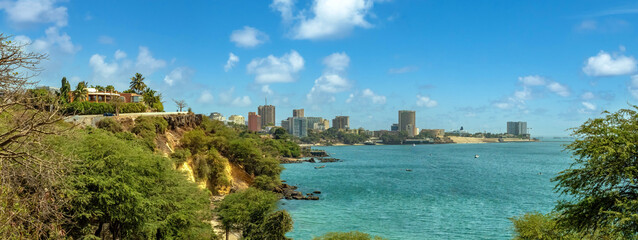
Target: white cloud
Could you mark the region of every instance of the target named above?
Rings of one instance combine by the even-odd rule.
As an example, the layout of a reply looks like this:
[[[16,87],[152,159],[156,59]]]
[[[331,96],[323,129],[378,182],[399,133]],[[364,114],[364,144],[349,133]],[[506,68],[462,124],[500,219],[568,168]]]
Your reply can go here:
[[[595,95],[591,92],[586,92],[582,94],[581,97],[584,100],[590,100],[595,98]]]
[[[229,52],[229,57],[227,61],[225,67],[224,65],[224,70],[227,72],[235,66],[239,61],[239,57],[234,54],[231,52],[230,54]]]
[[[102,44],[109,45],[115,44],[113,43],[115,42],[114,38],[113,38],[109,36],[103,35],[98,37],[98,42]]]
[[[526,87],[525,87],[521,90],[515,91],[514,94],[514,98],[519,101],[522,101],[531,99],[532,95],[531,89]]]
[[[255,47],[263,43],[268,40],[268,35],[254,28],[248,26],[244,26],[244,28],[239,30],[234,30],[231,34],[230,41],[235,43],[239,47],[250,48]]]
[[[628,89],[630,93],[634,98],[638,99],[638,75],[634,75],[633,77],[632,75],[630,82],[628,86]]]
[[[280,12],[283,20],[287,22],[293,19],[293,10],[294,4],[293,0],[273,0],[272,5],[271,3],[270,7]]]
[[[46,53],[50,55],[63,54],[73,54],[80,50],[81,47],[74,45],[69,35],[65,33],[60,34],[57,27],[50,27],[45,30],[45,36],[37,39],[33,41],[28,37],[23,35],[15,37],[16,41],[31,44],[26,48],[30,51],[42,53]]]
[[[582,105],[588,110],[592,111],[596,109],[596,106],[593,104],[589,102],[582,102]]]
[[[555,93],[559,95],[559,96],[566,97],[570,95],[570,91],[568,87],[564,85],[557,82],[552,82],[547,85],[548,90]]]
[[[228,105],[236,107],[247,107],[251,105],[252,103],[251,98],[247,96],[239,97],[235,97],[234,99],[233,95],[236,88],[232,87],[227,91],[219,93],[220,104]]]
[[[164,81],[164,82],[170,86],[172,86],[177,83],[182,82],[189,80],[192,75],[194,71],[192,69],[185,67],[178,67],[173,70],[167,75],[165,76]]]
[[[94,75],[97,75],[99,78],[104,79],[110,79],[118,73],[119,69],[118,63],[114,62],[108,64],[105,60],[106,57],[102,55],[97,54],[93,54],[95,55],[92,55],[89,61],[89,65],[93,70]]]
[[[378,104],[385,104],[386,102],[386,97],[375,93],[370,89],[364,89],[361,93],[358,92],[350,94],[348,100],[347,98],[346,103],[351,103],[356,101],[363,104],[369,104],[367,103]]]
[[[125,52],[118,49],[115,53],[114,56],[116,60],[123,59],[127,57],[127,54]]]
[[[344,76],[346,70],[350,62],[349,56],[344,52],[341,53],[334,53],[324,58],[323,63],[326,66],[322,75],[314,81],[314,85],[311,90],[307,95],[308,101],[316,103],[325,101],[332,102],[336,99],[331,94],[342,92],[350,88],[351,84]]]
[[[545,78],[537,75],[529,75],[531,76],[519,77],[518,80],[525,86],[538,86],[545,85],[546,81]]]
[[[416,105],[420,107],[425,107],[430,108],[434,107],[438,105],[438,102],[429,98],[430,97],[419,95],[417,95],[416,98],[417,98]]]
[[[346,36],[356,27],[367,28],[373,27],[366,19],[370,12],[374,4],[374,0],[314,0],[310,10],[300,10],[297,16],[293,16],[293,2],[288,0],[274,0],[271,7],[281,12],[282,18],[285,22],[296,21],[293,26],[291,33],[292,37],[296,39],[317,39],[338,38]],[[306,16],[307,11],[311,13],[311,17]]]
[[[204,90],[201,94],[197,101],[200,103],[211,103],[213,100],[214,99],[212,94],[207,90]]]
[[[413,66],[404,66],[406,67],[396,68],[390,68],[388,72],[392,74],[400,74],[417,71],[418,69],[417,67]]]
[[[135,65],[137,71],[148,76],[157,70],[166,67],[166,61],[159,59],[155,59],[152,54],[147,47],[139,46],[139,53]]]
[[[56,6],[56,0],[19,0],[17,1],[4,1],[0,2],[0,8],[5,10],[9,21],[19,25],[23,24],[46,23],[53,23],[59,27],[66,26],[68,22],[68,17],[67,8]]]
[[[284,55],[278,58],[272,55],[265,58],[261,58],[253,59],[247,66],[247,70],[249,74],[255,74],[255,82],[259,84],[282,83],[291,82],[295,81],[295,74],[304,68],[304,60],[299,53],[292,49],[291,52]]]
[[[582,70],[588,75],[593,76],[610,76],[625,75],[633,73],[637,70],[637,66],[638,62],[632,57],[628,57],[623,55],[615,56],[611,56],[610,54],[603,51],[600,51],[598,55],[596,56],[589,57],[585,64]]]
[[[268,95],[273,95],[274,93],[275,92],[271,89],[270,89],[269,85],[263,85],[261,89],[262,92]]]
[[[598,24],[596,21],[592,20],[583,20],[577,27],[576,26],[577,30],[586,31],[596,30],[598,28]]]

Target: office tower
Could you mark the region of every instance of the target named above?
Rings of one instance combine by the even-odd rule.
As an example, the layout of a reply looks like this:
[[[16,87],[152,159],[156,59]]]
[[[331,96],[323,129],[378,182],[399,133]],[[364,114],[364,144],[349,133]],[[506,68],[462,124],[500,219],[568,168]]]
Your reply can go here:
[[[248,115],[248,130],[251,131],[256,132],[260,131],[262,127],[261,124],[261,116],[256,114],[255,112],[249,112]]]
[[[418,134],[416,133],[415,116],[415,111],[402,110],[398,112],[399,119],[398,120],[399,131],[406,131],[409,137],[413,137]]]
[[[306,117],[308,126],[308,129],[317,130],[323,130],[321,126],[323,122],[323,119],[320,117]]]
[[[343,129],[344,130],[348,130],[349,128],[349,116],[336,116],[333,120],[333,128],[335,128],[339,130]]]
[[[304,114],[304,109],[293,109],[293,117],[305,117]]]
[[[517,122],[507,122],[507,132],[508,134],[517,135],[524,135],[528,134],[527,127],[527,122],[524,122],[521,121]]]
[[[275,106],[271,105],[263,105],[258,107],[258,113],[261,117],[261,126],[265,127],[266,126],[274,126],[275,124]]]
[[[308,125],[308,119],[304,117],[293,117],[291,121],[291,134],[296,137],[300,137],[298,138],[309,136],[307,135]]]

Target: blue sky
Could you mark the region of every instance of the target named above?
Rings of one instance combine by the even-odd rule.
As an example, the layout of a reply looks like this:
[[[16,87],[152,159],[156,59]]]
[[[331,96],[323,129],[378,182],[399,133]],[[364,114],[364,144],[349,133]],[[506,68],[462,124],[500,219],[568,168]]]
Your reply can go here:
[[[352,0],[194,1],[181,2],[155,1],[0,0],[0,29],[19,41],[32,43],[29,50],[49,53],[49,60],[42,65],[47,69],[38,77],[41,85],[59,86],[61,77],[66,76],[73,86],[82,80],[92,85],[115,85],[117,89],[125,90],[134,72],[143,72],[149,85],[163,94],[167,112],[176,109],[171,99],[183,99],[198,113],[221,112],[226,116],[256,111],[266,98],[275,105],[278,122],[292,115],[292,109],[304,108],[307,116],[318,116],[330,119],[337,115],[351,115],[351,126],[372,129],[387,129],[397,121],[397,110],[416,110],[418,128],[457,129],[462,126],[469,131],[505,132],[506,121],[527,121],[533,135],[567,136],[566,129],[574,127],[606,110],[614,111],[638,103],[638,46],[638,3],[631,1],[504,1]]]

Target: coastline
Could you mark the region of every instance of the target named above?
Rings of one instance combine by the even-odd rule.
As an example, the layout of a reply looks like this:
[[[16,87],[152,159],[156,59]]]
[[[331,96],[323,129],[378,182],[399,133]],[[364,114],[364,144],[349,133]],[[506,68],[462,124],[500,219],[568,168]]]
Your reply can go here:
[[[451,139],[450,142],[445,142],[425,143],[428,144],[471,144],[494,143],[498,143],[521,142],[540,142],[540,140],[533,139],[511,138],[489,138],[467,137],[450,136],[445,138]],[[366,144],[358,143],[354,144],[334,143],[330,145],[319,143],[314,143],[312,144],[299,144],[299,146],[304,147],[313,147],[336,146],[367,146]],[[411,145],[409,144],[389,144],[377,143],[374,145]],[[422,143],[418,145],[423,145]]]

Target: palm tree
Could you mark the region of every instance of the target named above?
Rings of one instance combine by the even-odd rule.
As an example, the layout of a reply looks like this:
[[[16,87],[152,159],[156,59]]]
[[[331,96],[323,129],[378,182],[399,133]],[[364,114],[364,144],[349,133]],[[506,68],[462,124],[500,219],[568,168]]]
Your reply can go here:
[[[150,107],[152,107],[153,103],[157,102],[156,101],[156,97],[155,94],[157,93],[156,91],[149,88],[147,88],[142,95],[143,95],[143,100],[146,105]]]
[[[78,84],[75,91],[73,93],[74,97],[74,101],[86,101],[88,97],[88,90],[86,87],[88,82],[82,81],[78,83]]]
[[[140,73],[136,73],[134,77],[131,78],[130,86],[130,90],[131,89],[135,91],[139,94],[143,94],[142,93],[147,87],[145,83],[143,81],[146,79]]]
[[[115,89],[113,85],[108,85],[105,87],[105,91],[110,92],[115,92]]]

